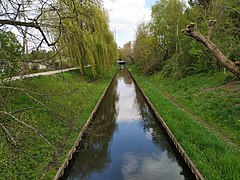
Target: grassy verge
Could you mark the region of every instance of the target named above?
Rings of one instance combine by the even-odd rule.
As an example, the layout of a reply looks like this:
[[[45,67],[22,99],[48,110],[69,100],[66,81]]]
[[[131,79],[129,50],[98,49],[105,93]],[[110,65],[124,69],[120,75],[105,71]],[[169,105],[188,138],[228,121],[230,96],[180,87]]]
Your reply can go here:
[[[170,93],[176,101],[181,103],[185,108],[200,117],[205,121],[212,126],[216,127],[218,131],[219,131],[226,136],[234,143],[240,145],[240,81],[235,81],[233,76],[230,74],[225,74],[222,72],[216,72],[214,73],[204,74],[200,74],[185,78],[179,81],[169,80],[163,79],[158,75],[152,76],[149,80],[151,83],[156,82],[155,86],[163,91]]]
[[[230,92],[222,93],[221,94],[223,82],[230,81],[229,76],[219,74],[207,75],[200,75],[189,77],[179,81],[168,80],[161,78],[160,74],[149,77],[145,77],[134,67],[130,67],[129,69],[140,85],[159,113],[163,118],[177,139],[182,145],[197,167],[207,179],[239,179],[240,175],[240,163],[239,136],[239,106],[234,105],[239,102],[239,93]],[[229,138],[233,139],[233,143],[228,143],[227,138],[223,138],[215,131],[222,130]],[[225,102],[223,96],[229,96],[229,95],[233,96],[233,99]],[[214,119],[219,116],[223,116],[221,122],[218,122],[218,119]],[[211,124],[211,128],[201,121],[205,121]],[[226,107],[226,104],[233,104],[229,107]],[[235,89],[240,85],[236,84]]]
[[[80,76],[78,71],[67,72],[67,73],[48,76],[41,76],[34,78],[25,80],[21,82],[17,81],[12,84],[13,90],[1,89],[1,93],[6,95],[2,96],[1,103],[8,101],[5,111],[11,112],[11,115],[1,114],[1,122],[12,136],[16,142],[17,146],[13,147],[7,140],[3,130],[0,130],[0,179],[52,179],[61,164],[75,141],[78,134],[110,80],[111,76],[109,76],[93,81]]]

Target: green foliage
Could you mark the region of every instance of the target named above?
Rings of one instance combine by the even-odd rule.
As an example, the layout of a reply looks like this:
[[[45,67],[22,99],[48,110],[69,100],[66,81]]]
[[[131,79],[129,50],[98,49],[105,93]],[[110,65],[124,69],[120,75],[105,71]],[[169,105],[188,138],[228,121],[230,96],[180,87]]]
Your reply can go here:
[[[48,52],[45,50],[41,50],[37,51],[32,51],[32,52],[28,54],[28,59],[31,60],[47,60],[51,58],[51,56],[55,53],[52,51],[48,51]]]
[[[163,50],[162,49],[158,44],[156,38],[150,34],[149,30],[149,26],[143,22],[138,25],[138,26],[136,34],[136,40],[135,40],[133,49],[134,63],[138,65],[141,70],[146,74],[151,74],[155,72],[156,71],[161,70],[162,66],[162,63],[164,58],[162,54],[161,54]]]
[[[67,13],[75,18],[69,18],[63,21],[64,31],[63,37],[60,39],[59,48],[64,47],[63,51],[66,57],[68,57],[74,61],[78,64],[80,68],[82,73],[93,77],[102,75],[110,71],[114,62],[117,60],[117,47],[114,41],[114,37],[112,32],[110,32],[108,24],[108,18],[105,11],[102,9],[101,5],[97,4],[97,1],[94,3],[90,1],[86,1],[85,3],[79,3],[75,2],[75,6],[73,6],[72,2],[65,3],[64,1],[59,1],[60,5],[67,9]]]
[[[2,106],[6,97],[10,92],[11,96],[8,100],[8,104],[3,111],[12,112],[12,115],[36,129],[38,133],[36,133],[30,128],[5,115],[0,114],[1,122],[9,131],[17,143],[16,148],[8,143],[2,129],[0,131],[0,179],[52,179],[66,157],[66,155],[74,143],[79,132],[87,120],[90,114],[103,92],[111,77],[106,76],[94,82],[90,79],[79,75],[79,70],[62,74],[47,76],[40,76],[32,79],[28,79],[14,82],[11,86],[17,89],[9,91],[0,88],[0,103]],[[44,137],[52,144],[50,146],[42,137]]]
[[[13,33],[9,31],[5,31],[0,29],[0,77],[1,81],[2,79],[13,75],[17,73],[18,69],[18,59],[20,58],[21,52],[21,46],[16,37]]]
[[[0,48],[1,46],[0,53],[0,59],[3,60],[15,60],[20,57],[21,51],[21,46],[16,37],[12,32],[8,31],[0,30]]]
[[[220,72],[212,72],[205,75],[204,74],[200,74],[185,78],[179,81],[161,80],[161,84],[182,104],[190,110],[210,123],[217,127],[224,128],[221,130],[226,132],[231,139],[235,139],[239,144],[240,140],[239,132],[240,128],[238,120],[239,120],[239,107],[240,99],[239,92],[240,88],[239,83],[234,81],[232,76],[228,74],[224,74]]]
[[[147,72],[153,72],[163,70],[163,76],[173,78],[180,79],[190,75],[209,71],[213,69],[219,69],[221,67],[209,51],[203,45],[196,41],[185,36],[181,31],[184,27],[191,22],[195,23],[196,30],[205,35],[207,35],[208,29],[208,23],[210,19],[217,20],[217,24],[213,31],[211,39],[226,56],[233,61],[239,61],[240,57],[239,51],[240,47],[240,27],[239,23],[240,19],[240,2],[233,0],[228,1],[220,0],[213,1],[209,0],[193,0],[189,1],[190,6],[186,6],[184,1],[176,0],[162,0],[157,2],[152,8],[152,14],[150,23],[146,25],[139,25],[136,35],[136,40],[134,44],[134,58],[136,63],[145,74],[152,74]],[[157,50],[157,54],[153,52]]]
[[[172,58],[165,61],[164,64],[162,71],[163,76],[166,77],[170,77],[174,79],[179,79],[183,78],[183,75],[187,73],[188,70],[185,63],[187,62],[185,60],[184,63],[183,62],[181,66],[181,59],[183,59],[184,54],[180,54],[182,55],[174,55]]]
[[[200,6],[204,8],[207,8],[209,5],[211,1],[212,0],[188,0],[188,3],[192,6]]]
[[[206,179],[238,179],[240,171],[240,164],[238,163],[240,160],[239,151],[240,135],[239,137],[240,123],[239,107],[240,99],[239,94],[240,86],[239,82],[235,81],[232,75],[220,73],[209,73],[196,75],[176,81],[176,80],[163,79],[160,73],[145,78],[136,68],[131,66],[130,70],[152,103],[186,151],[197,167]]]
[[[156,3],[152,8],[152,20],[150,23],[150,29],[154,36],[157,40],[158,44],[160,45],[168,51],[166,56],[167,58],[171,58],[174,54],[175,52],[179,52],[180,50],[179,37],[181,33],[180,34],[182,24],[184,20],[183,13],[184,4],[181,1],[177,0],[164,0]]]
[[[207,34],[208,21],[211,19],[217,20],[217,25],[213,31],[212,40],[226,56],[230,59],[234,61],[238,61],[239,57],[239,53],[238,49],[240,48],[239,42],[240,34],[239,35],[240,29],[239,23],[240,17],[240,7],[239,9],[240,2],[233,0],[229,1],[219,0],[217,1],[210,1],[206,4],[208,8],[204,8],[204,6],[200,5],[195,5],[188,10],[186,14],[189,20],[193,22],[197,22],[197,30],[203,33],[203,34]],[[201,54],[204,55],[204,52]]]
[[[130,40],[129,42],[124,44],[122,49],[121,47],[119,50],[119,59],[123,59],[126,63],[131,64],[132,62],[132,44]]]
[[[184,5],[181,1],[176,0],[162,1],[158,1],[152,8],[152,21],[148,24],[143,23],[138,25],[138,29],[136,35],[136,40],[134,44],[134,57],[135,61],[144,72],[146,74],[151,74],[162,69],[162,68],[165,63],[163,62],[173,57],[175,53],[181,53],[182,49],[180,41],[183,36],[180,32],[180,28],[184,21],[183,12]]]

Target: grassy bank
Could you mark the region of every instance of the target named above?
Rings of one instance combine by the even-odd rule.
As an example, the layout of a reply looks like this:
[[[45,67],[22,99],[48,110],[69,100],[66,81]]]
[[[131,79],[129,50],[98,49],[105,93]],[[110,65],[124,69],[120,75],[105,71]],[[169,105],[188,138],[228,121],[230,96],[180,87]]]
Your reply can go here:
[[[16,143],[16,147],[10,144],[11,140],[10,136],[6,137],[3,130],[0,130],[0,179],[52,179],[61,164],[75,141],[78,134],[97,102],[112,77],[109,76],[93,81],[80,76],[78,71],[67,72],[67,73],[48,76],[42,76],[22,81],[16,81],[11,85],[12,89],[1,89],[2,98],[0,103],[8,102],[5,111],[11,113],[7,114],[1,114],[1,122],[11,135]]]
[[[239,179],[240,175],[240,158],[239,139],[240,122],[239,124],[240,115],[239,82],[234,81],[231,75],[226,75],[221,72],[197,75],[183,79],[178,81],[174,80],[169,80],[162,78],[160,74],[156,74],[152,76],[148,77],[143,76],[137,69],[136,67],[130,67],[129,69],[153,104],[156,109],[163,118],[178,140],[182,145],[190,157],[201,172],[207,179]]]

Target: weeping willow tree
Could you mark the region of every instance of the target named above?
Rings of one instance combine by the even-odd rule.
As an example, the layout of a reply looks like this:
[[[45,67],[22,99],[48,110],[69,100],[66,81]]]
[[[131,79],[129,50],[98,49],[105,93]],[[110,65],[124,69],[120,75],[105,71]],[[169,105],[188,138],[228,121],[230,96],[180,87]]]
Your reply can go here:
[[[77,63],[80,68],[82,74],[94,77],[103,75],[109,71],[117,57],[117,46],[114,39],[113,33],[109,30],[108,19],[107,14],[102,7],[101,2],[97,1],[84,0],[80,1],[71,0],[67,1],[59,0],[59,6],[64,9],[66,14],[70,17],[62,20],[63,28],[63,34],[58,44],[58,48],[63,48],[64,55]]]

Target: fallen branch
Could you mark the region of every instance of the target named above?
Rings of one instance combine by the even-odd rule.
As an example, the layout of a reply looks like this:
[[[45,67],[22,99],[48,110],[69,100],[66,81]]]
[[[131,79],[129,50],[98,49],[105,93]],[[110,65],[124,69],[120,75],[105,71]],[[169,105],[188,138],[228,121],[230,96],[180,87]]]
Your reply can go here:
[[[37,108],[31,107],[27,107],[20,109],[19,109],[8,113],[11,114],[15,114],[20,113],[24,111],[31,110],[36,111],[40,111],[45,112],[57,118],[58,119],[62,120],[63,122],[67,122],[67,120],[60,116],[60,115],[49,110]]]
[[[0,125],[0,126],[5,135],[6,141],[9,142],[9,143],[14,145],[15,147],[17,144],[10,132],[1,122]]]
[[[22,124],[27,127],[33,131],[39,136],[52,147],[53,147],[51,143],[40,133],[39,133],[37,129],[24,122],[20,120],[16,117],[9,113],[4,111],[0,111],[0,113],[10,117],[14,120],[21,124]]]

